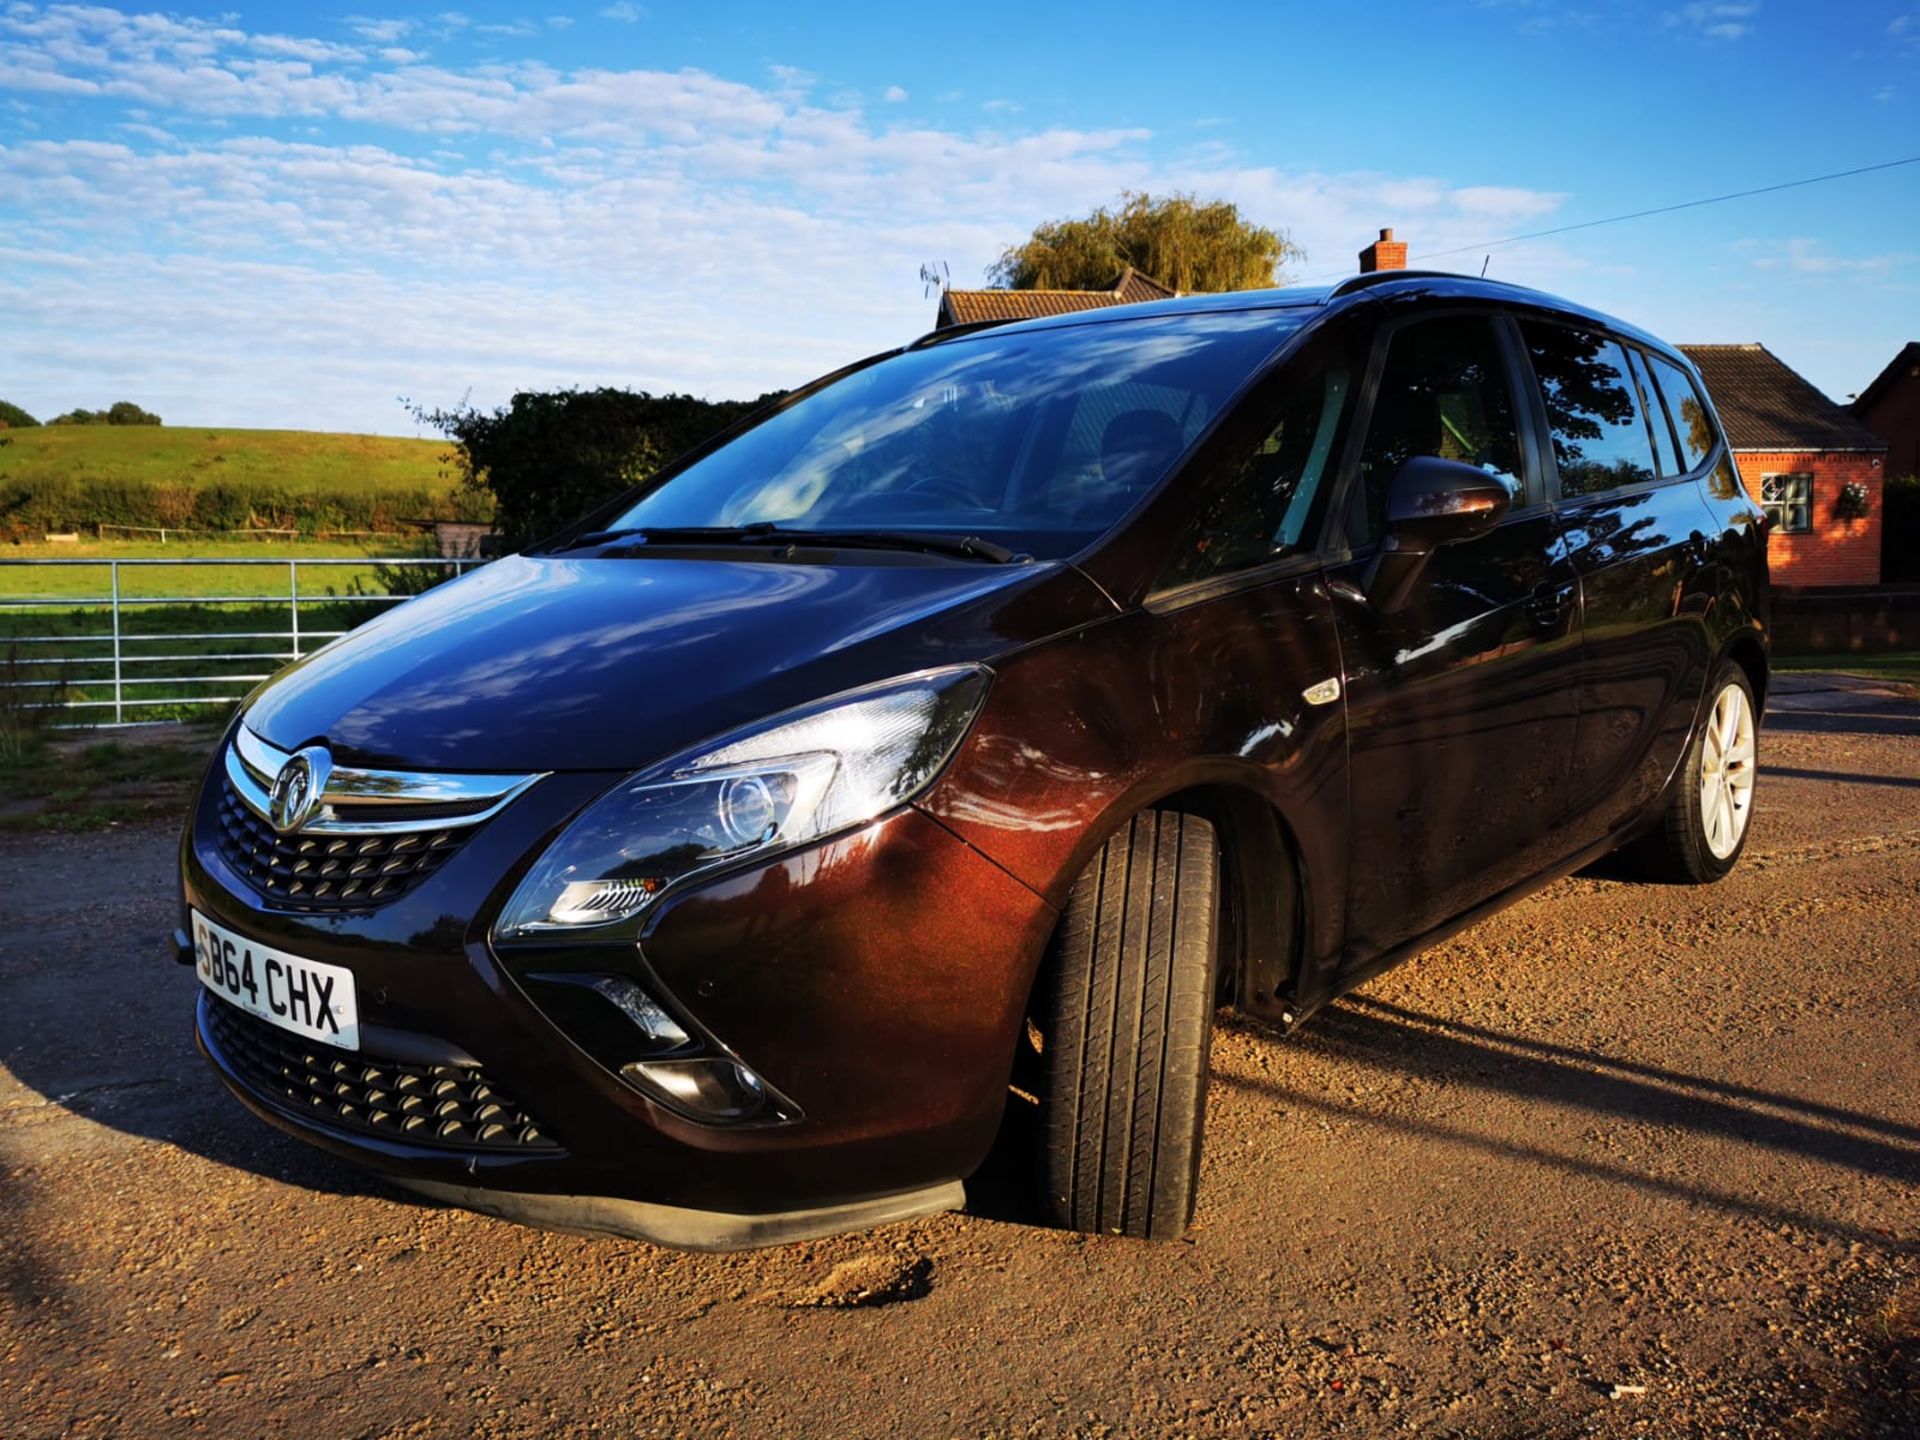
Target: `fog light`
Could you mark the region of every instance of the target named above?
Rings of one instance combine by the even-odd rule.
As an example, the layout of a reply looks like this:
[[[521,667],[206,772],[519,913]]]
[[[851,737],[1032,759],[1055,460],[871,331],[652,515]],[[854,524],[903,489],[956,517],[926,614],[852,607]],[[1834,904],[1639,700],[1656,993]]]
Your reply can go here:
[[[740,1062],[724,1057],[631,1063],[622,1068],[621,1075],[668,1107],[697,1121],[728,1123],[799,1119],[799,1110]]]
[[[599,976],[592,981],[592,989],[617,1008],[650,1039],[659,1042],[662,1049],[673,1049],[687,1045],[690,1038],[685,1029],[660,1005],[632,980],[622,976]]]

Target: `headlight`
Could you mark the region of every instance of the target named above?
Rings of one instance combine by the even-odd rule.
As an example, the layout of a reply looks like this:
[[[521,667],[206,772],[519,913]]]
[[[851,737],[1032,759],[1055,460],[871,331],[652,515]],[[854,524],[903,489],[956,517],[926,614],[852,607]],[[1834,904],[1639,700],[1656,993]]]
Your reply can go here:
[[[495,932],[502,939],[539,934],[620,933],[671,885],[743,857],[773,854],[867,822],[912,798],[938,774],[968,729],[985,694],[989,673],[979,666],[932,670],[834,698],[648,770],[616,786],[582,812],[548,849],[511,897]]]

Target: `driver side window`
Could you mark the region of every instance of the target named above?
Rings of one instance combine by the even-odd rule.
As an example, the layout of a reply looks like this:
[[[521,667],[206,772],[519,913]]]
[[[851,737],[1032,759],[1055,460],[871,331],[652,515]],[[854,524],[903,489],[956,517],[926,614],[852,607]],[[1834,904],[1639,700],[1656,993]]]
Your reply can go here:
[[[1300,553],[1316,545],[1331,469],[1337,464],[1356,377],[1344,346],[1335,346],[1319,358],[1291,361],[1274,399],[1250,402],[1261,406],[1257,421],[1265,433],[1202,504],[1191,528],[1161,581],[1166,588],[1253,568]]]
[[[1452,316],[1409,324],[1392,335],[1366,436],[1348,522],[1350,544],[1356,549],[1375,543],[1383,533],[1389,488],[1401,464],[1416,456],[1435,456],[1470,464],[1511,481],[1515,489],[1515,509],[1531,501],[1523,492],[1514,406],[1501,348],[1490,320],[1477,316]]]

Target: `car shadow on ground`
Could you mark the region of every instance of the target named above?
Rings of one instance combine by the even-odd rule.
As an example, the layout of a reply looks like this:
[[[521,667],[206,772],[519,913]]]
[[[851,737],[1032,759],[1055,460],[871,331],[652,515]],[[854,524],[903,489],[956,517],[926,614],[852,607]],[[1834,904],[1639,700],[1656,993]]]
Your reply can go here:
[[[1920,737],[1920,717],[1909,702],[1892,702],[1886,708],[1818,710],[1807,709],[1769,710],[1762,727],[1762,744],[1767,733],[1846,734],[1904,737]]]
[[[374,1196],[427,1207],[436,1205],[305,1145],[255,1117],[231,1096],[193,1045],[190,991],[183,1002],[164,1005],[158,1024],[144,1006],[104,1006],[88,1012],[84,1042],[89,1062],[76,1067],[77,1036],[57,1025],[20,1025],[12,1015],[0,1029],[0,1057],[15,1080],[41,1098],[38,1102],[129,1136],[176,1148],[222,1166],[295,1187],[337,1196]],[[21,1111],[37,1108],[31,1099],[14,1102]],[[182,998],[168,985],[170,999]]]
[[[1762,764],[1763,776],[1791,778],[1811,781],[1880,786],[1896,788],[1920,788],[1920,777],[1887,776]]]
[[[1844,1168],[1907,1185],[1920,1183],[1920,1128],[1784,1093],[1672,1070],[1466,1024],[1363,998],[1349,998],[1329,1007],[1288,1043],[1338,1065],[1342,1074],[1414,1078],[1592,1114],[1596,1124],[1679,1130]],[[1612,1162],[1594,1147],[1560,1149],[1489,1137],[1421,1115],[1392,1111],[1294,1083],[1215,1073],[1214,1082],[1272,1098],[1290,1110],[1367,1124],[1723,1209],[1774,1223],[1788,1223],[1882,1248],[1900,1244],[1890,1233],[1845,1224],[1727,1185],[1692,1183]],[[1223,1015],[1220,1028],[1263,1037],[1273,1033],[1256,1022]]]

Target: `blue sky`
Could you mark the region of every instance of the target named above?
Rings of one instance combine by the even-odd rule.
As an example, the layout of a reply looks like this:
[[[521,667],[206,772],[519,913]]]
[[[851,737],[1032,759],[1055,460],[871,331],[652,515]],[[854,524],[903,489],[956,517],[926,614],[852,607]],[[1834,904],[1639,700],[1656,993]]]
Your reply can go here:
[[[520,387],[611,384],[738,397],[789,384],[927,329],[934,311],[916,276],[922,261],[945,260],[962,286],[1040,220],[1087,210],[1129,188],[1221,194],[1306,248],[1296,279],[1337,276],[1383,224],[1423,253],[1920,153],[1920,0],[1568,4],[1555,0],[1463,0],[1419,6],[848,6],[600,0],[420,7],[225,6],[161,11],[0,1],[0,395],[41,414],[132,398],[176,422],[413,432],[398,398],[493,405]],[[1857,391],[1920,326],[1920,166],[1492,250],[1490,274],[1572,295],[1679,341],[1761,340],[1835,396]],[[1483,248],[1435,263],[1477,272]]]

